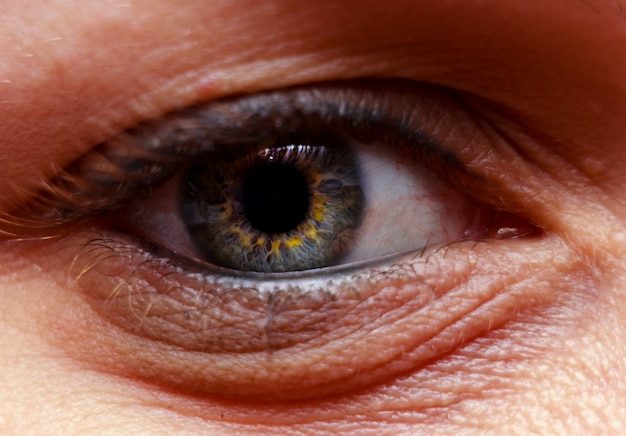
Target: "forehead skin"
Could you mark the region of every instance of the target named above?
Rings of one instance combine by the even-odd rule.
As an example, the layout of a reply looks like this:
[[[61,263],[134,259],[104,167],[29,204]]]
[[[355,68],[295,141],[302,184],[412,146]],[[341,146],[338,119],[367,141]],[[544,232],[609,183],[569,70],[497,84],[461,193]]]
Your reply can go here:
[[[610,341],[623,341],[626,302],[620,292],[626,277],[621,260],[625,254],[619,239],[623,232],[626,174],[619,164],[626,156],[626,23],[618,3],[601,0],[397,0],[385,3],[378,0],[309,1],[195,0],[176,2],[169,0],[0,0],[0,170],[4,183],[0,198],[0,211],[21,198],[27,188],[120,130],[177,108],[223,96],[306,83],[357,77],[388,77],[435,83],[464,92],[465,101],[520,146],[519,153],[535,157],[544,171],[562,179],[568,195],[613,211],[613,221],[590,214],[587,222],[572,220],[566,232],[572,240],[597,232],[608,235],[596,250],[610,252],[615,262],[598,266],[598,275],[603,275],[613,316],[596,315],[612,327],[597,326],[597,340],[582,351],[571,345],[580,355],[562,359],[581,386],[593,375],[605,382],[593,405],[581,404],[581,422],[591,406],[604,412],[585,422],[600,426],[597,416],[620,416],[624,401],[623,387],[616,382],[624,374],[621,361],[609,362],[610,374],[579,374],[574,363],[586,352],[601,356]],[[232,404],[176,403],[177,396],[151,396],[136,386],[118,390],[107,386],[100,374],[82,373],[73,378],[57,366],[44,366],[47,349],[38,350],[36,365],[14,348],[13,353],[0,354],[11,360],[11,370],[0,375],[0,381],[9,395],[22,395],[19,372],[36,366],[24,391],[48,396],[50,376],[63,380],[64,400],[49,406],[61,415],[78,402],[94,415],[76,425],[98,430],[109,424],[111,409],[120,428],[167,433],[190,431],[225,431],[221,424],[197,417],[227,415]],[[0,348],[19,342],[26,351],[40,345],[34,337],[21,337],[31,311],[25,296],[30,290],[48,285],[43,278],[11,279],[7,266],[0,266],[4,288],[15,279],[14,293],[1,289],[0,321],[18,329],[3,329]],[[450,428],[498,428],[508,409],[484,411],[478,403],[466,422],[449,423]],[[568,424],[558,407],[529,387],[519,408],[533,403],[555,406],[527,416],[562,419],[563,429]],[[3,399],[14,416],[28,416],[28,403]],[[583,178],[568,179],[570,172],[551,162],[568,161]],[[20,422],[0,412],[0,427]],[[402,411],[388,419],[405,430]],[[533,136],[543,147],[525,146],[524,136]],[[254,429],[254,412],[243,407],[240,416],[250,412],[250,427]],[[9,304],[22,298],[21,312]],[[140,411],[124,405],[142,404]],[[350,431],[356,424],[341,422]],[[309,428],[323,433],[327,428]],[[606,405],[615,404],[614,414]]]

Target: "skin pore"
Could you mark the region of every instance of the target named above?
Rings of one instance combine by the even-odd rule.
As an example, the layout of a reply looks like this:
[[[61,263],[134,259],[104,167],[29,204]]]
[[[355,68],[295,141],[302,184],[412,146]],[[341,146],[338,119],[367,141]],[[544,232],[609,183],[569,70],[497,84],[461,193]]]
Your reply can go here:
[[[477,199],[534,222],[545,233],[540,237],[455,245],[429,254],[428,261],[413,265],[415,287],[425,282],[439,297],[420,305],[422,294],[404,282],[401,304],[393,300],[399,293],[380,294],[375,310],[388,310],[397,318],[383,317],[369,330],[341,319],[313,346],[251,356],[249,360],[182,349],[126,331],[84,297],[104,281],[85,274],[83,283],[70,276],[83,227],[72,228],[73,238],[18,241],[20,234],[0,240],[0,432],[4,434],[299,434],[341,432],[376,434],[530,433],[575,434],[617,433],[625,428],[626,389],[623,343],[626,338],[626,193],[626,174],[620,165],[626,158],[626,25],[620,3],[605,0],[567,1],[426,0],[297,2],[273,1],[64,0],[33,2],[6,0],[0,13],[0,133],[2,189],[0,211],[7,213],[34,194],[35,187],[103,141],[141,122],[209,100],[289,87],[358,78],[399,79],[449,88],[457,93],[457,106],[430,131],[450,145],[469,172],[490,181],[476,192]],[[393,349],[399,350],[391,359],[366,365],[362,362]],[[449,106],[432,103],[431,112],[440,114]],[[361,374],[349,374],[349,368],[363,368]]]

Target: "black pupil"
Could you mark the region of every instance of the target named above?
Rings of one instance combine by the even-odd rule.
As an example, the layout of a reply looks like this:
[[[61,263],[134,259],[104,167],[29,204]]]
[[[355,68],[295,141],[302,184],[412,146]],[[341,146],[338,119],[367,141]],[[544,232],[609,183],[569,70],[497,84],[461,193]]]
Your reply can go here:
[[[307,182],[303,174],[293,166],[277,163],[270,163],[252,167],[249,172],[242,186],[242,203],[246,217],[252,226],[261,231],[272,234],[284,233],[294,229],[305,220],[309,208],[310,194]]]

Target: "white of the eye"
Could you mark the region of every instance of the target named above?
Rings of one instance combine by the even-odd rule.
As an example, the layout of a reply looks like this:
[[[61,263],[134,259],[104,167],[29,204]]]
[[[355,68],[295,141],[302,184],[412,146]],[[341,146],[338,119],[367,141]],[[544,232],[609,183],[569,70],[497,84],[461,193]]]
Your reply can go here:
[[[364,144],[355,142],[351,144],[357,154],[362,171],[362,181],[366,199],[366,209],[363,223],[359,231],[354,249],[341,262],[348,263],[411,250],[419,250],[424,247],[445,244],[459,238],[473,220],[477,210],[466,197],[443,181],[430,170],[409,156],[403,156],[401,149],[382,144]]]

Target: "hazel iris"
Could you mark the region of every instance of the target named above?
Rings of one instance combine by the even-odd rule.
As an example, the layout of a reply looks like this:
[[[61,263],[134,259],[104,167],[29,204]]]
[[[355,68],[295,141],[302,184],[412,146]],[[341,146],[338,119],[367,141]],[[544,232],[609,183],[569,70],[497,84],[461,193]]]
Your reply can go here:
[[[236,159],[211,158],[189,170],[183,183],[181,195],[181,213],[186,226],[199,251],[211,262],[218,266],[244,271],[281,272],[304,270],[333,265],[352,249],[363,218],[364,196],[357,157],[349,148],[340,146],[288,144],[256,150]]]

